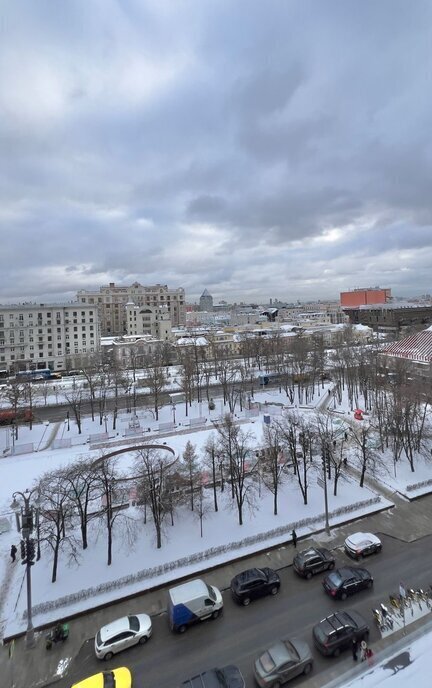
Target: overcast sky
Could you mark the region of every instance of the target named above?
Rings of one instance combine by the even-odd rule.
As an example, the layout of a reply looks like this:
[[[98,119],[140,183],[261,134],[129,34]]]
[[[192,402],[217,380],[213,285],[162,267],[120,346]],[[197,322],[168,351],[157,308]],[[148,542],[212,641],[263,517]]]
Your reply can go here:
[[[188,300],[195,301],[206,287],[215,299],[264,301],[277,297],[287,301],[337,298],[341,290],[371,285],[391,286],[394,296],[432,292],[432,2],[388,0],[194,0],[4,0],[0,22],[0,301],[73,299],[78,289],[94,289],[112,282],[184,286]]]

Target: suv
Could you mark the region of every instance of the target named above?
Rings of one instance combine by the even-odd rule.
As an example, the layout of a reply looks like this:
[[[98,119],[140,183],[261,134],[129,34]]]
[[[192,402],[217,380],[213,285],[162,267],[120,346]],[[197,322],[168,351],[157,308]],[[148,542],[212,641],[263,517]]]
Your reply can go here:
[[[95,653],[97,658],[108,660],[115,654],[137,644],[145,644],[152,634],[152,624],[151,619],[146,613],[126,616],[116,620],[101,628],[96,635],[95,640]]]
[[[216,668],[206,671],[191,678],[185,681],[181,684],[181,688],[245,688],[245,682],[239,669],[235,665],[230,665],[222,668]]]
[[[333,569],[335,565],[335,559],[331,552],[328,549],[311,547],[297,553],[293,561],[293,568],[299,575],[309,579],[314,575],[323,571]]]
[[[270,568],[253,568],[244,571],[235,576],[231,582],[231,593],[236,602],[240,603],[246,606],[250,604],[251,600],[269,594],[274,595],[278,593],[280,588],[280,579],[278,574]]]
[[[316,646],[323,655],[338,657],[341,651],[346,649],[352,645],[353,639],[362,640],[367,638],[369,634],[369,627],[363,617],[356,610],[349,610],[347,611],[337,612],[323,619],[313,627],[313,637]]]

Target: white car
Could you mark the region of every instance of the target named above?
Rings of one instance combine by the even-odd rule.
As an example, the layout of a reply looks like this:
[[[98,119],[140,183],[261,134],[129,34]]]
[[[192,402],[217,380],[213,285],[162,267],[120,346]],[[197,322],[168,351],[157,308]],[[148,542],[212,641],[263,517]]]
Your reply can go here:
[[[146,614],[138,614],[123,617],[110,623],[99,630],[95,638],[95,653],[98,658],[108,660],[115,654],[136,644],[144,644],[151,637],[152,631],[152,625],[151,618]]]
[[[378,537],[371,533],[357,532],[346,538],[344,545],[345,551],[348,555],[356,559],[367,556],[371,554],[380,552],[382,548],[382,543]]]

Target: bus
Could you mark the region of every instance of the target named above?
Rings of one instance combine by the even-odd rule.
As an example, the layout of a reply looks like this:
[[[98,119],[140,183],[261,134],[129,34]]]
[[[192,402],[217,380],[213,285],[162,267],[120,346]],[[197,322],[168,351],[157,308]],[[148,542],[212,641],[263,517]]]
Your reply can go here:
[[[36,381],[51,380],[60,379],[60,374],[54,372],[48,368],[43,369],[29,370],[17,371],[15,375],[15,381],[20,382],[24,382],[29,381],[31,382]]]

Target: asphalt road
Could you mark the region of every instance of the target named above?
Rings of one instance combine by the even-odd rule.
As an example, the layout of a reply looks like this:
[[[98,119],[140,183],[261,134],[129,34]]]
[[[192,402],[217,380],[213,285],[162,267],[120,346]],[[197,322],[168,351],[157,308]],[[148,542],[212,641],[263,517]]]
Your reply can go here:
[[[245,678],[247,688],[255,686],[252,670],[253,661],[263,649],[277,639],[288,636],[303,638],[312,646],[312,627],[319,620],[336,609],[354,608],[363,614],[370,624],[370,645],[380,637],[373,621],[371,610],[382,601],[387,602],[389,593],[397,591],[401,580],[411,587],[427,588],[432,581],[432,535],[409,544],[383,535],[383,551],[360,562],[374,575],[374,588],[359,593],[344,602],[332,600],[323,592],[320,575],[309,581],[299,578],[290,566],[281,570],[281,590],[277,596],[263,598],[246,607],[239,606],[232,601],[229,590],[224,591],[224,615],[215,621],[207,621],[190,628],[184,635],[173,634],[169,629],[166,612],[153,618],[153,637],[146,645],[132,648],[116,656],[109,663],[95,659],[92,639],[86,642],[73,662],[67,677],[56,684],[62,688],[69,688],[74,682],[107,668],[125,665],[131,669],[136,688],[176,688],[184,680],[208,668],[233,663],[240,668]],[[315,660],[314,671],[315,675],[342,659],[324,658],[313,648]],[[340,548],[336,553],[338,566],[354,564]],[[294,686],[301,685],[302,677],[288,684]],[[135,609],[131,600],[131,613],[145,610]],[[241,568],[248,568],[245,560]]]

